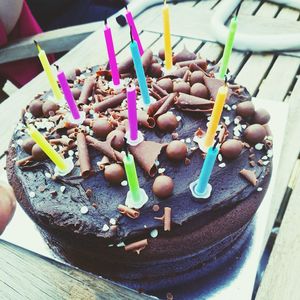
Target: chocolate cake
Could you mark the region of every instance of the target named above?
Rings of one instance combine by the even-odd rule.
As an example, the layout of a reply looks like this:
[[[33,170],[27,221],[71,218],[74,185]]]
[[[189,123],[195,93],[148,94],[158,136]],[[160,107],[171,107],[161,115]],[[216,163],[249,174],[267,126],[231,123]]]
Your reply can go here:
[[[138,103],[139,128],[145,139],[139,145],[127,147],[135,159],[140,187],[144,189],[148,197],[147,203],[139,210],[125,206],[125,201],[128,190],[127,180],[122,162],[128,118],[126,95],[126,86],[135,83],[139,99],[139,90],[131,58],[119,64],[123,90],[115,90],[111,82],[111,74],[107,67],[95,67],[81,71],[77,69],[69,75],[69,83],[79,108],[87,114],[83,125],[75,125],[66,121],[67,105],[57,105],[49,92],[38,95],[23,112],[21,120],[16,129],[9,150],[7,162],[8,177],[23,208],[38,226],[49,245],[55,253],[74,265],[131,287],[148,291],[168,287],[194,279],[216,269],[237,253],[251,232],[249,225],[265,194],[270,178],[272,159],[272,139],[268,124],[270,116],[266,110],[256,110],[245,87],[228,81],[229,91],[216,138],[220,151],[210,179],[212,193],[208,199],[193,198],[189,185],[199,177],[205,156],[198,145],[205,134],[219,87],[225,82],[215,78],[215,66],[185,49],[172,57],[175,68],[167,75],[163,74],[162,64],[163,52],[156,56],[148,49],[142,59],[152,103],[147,109]],[[71,173],[65,176],[55,174],[54,165],[28,135],[25,127],[31,123],[42,133],[58,152],[66,158],[71,157],[75,165]]]

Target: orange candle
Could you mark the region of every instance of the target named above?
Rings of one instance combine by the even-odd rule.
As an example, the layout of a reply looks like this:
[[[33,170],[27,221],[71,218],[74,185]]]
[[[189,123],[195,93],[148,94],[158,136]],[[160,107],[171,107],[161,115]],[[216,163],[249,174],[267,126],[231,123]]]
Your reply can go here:
[[[204,147],[207,148],[211,147],[214,142],[214,140],[217,129],[221,116],[228,92],[228,87],[225,85],[219,88],[214,106],[212,113],[211,118],[208,125],[208,129],[206,134],[205,136]]]

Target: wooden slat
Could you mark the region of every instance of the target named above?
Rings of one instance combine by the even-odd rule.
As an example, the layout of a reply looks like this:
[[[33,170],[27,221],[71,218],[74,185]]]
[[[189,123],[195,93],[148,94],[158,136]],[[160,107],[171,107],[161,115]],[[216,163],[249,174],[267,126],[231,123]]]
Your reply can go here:
[[[176,53],[182,50],[184,46],[190,51],[194,52],[202,45],[202,41],[200,40],[185,38],[183,38],[173,49],[175,53]]]
[[[7,299],[74,299],[153,299],[153,298],[119,286],[95,276],[53,261],[39,257],[38,255],[34,255],[28,251],[0,240],[0,299]]]
[[[299,299],[299,291],[300,279],[299,275],[300,265],[300,236],[299,232],[300,224],[300,217],[299,219],[300,211],[299,199],[300,191],[300,176],[298,176],[295,188],[292,194],[280,228],[279,233],[274,245],[269,261],[256,297],[256,300],[261,300],[270,299],[274,300],[291,299]]]
[[[223,49],[220,45],[216,43],[207,42],[200,48],[199,52],[201,57],[205,58],[213,62],[217,62],[220,58],[222,54],[223,50]]]
[[[218,1],[216,0],[203,0],[201,1],[195,5],[195,8],[200,9],[198,8],[203,9],[211,9],[215,6]]]

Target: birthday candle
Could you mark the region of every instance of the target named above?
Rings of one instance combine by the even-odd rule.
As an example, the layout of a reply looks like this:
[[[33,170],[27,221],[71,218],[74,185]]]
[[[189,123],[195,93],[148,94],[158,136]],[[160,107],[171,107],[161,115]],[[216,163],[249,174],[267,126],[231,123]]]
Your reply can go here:
[[[42,150],[53,162],[57,167],[59,169],[64,172],[68,167],[65,161],[52,147],[45,138],[33,125],[29,125],[28,128],[28,132],[31,137]]]
[[[137,42],[140,55],[141,57],[144,53],[144,52],[138,33],[137,28],[136,28],[134,20],[131,12],[126,7],[127,11],[125,15],[127,22],[130,27],[132,32],[132,36],[135,41]]]
[[[166,0],[164,1],[164,5],[162,11],[163,18],[164,36],[164,40],[165,60],[165,66],[167,70],[170,70],[172,67],[172,51],[171,40],[170,25],[169,8],[167,4],[166,5]]]
[[[127,155],[124,155],[123,161],[125,168],[125,170],[129,187],[130,191],[133,201],[138,202],[140,201],[140,189],[138,180],[136,170],[135,164],[133,156],[129,153],[125,154]]]
[[[65,99],[67,102],[74,120],[76,120],[80,119],[80,114],[76,103],[74,99],[73,95],[69,86],[67,80],[63,71],[59,71],[57,77],[64,94]]]
[[[213,143],[217,129],[221,116],[228,92],[228,89],[226,85],[224,85],[219,88],[216,99],[208,126],[208,129],[205,135],[204,145],[206,148],[210,147]]]
[[[224,79],[227,72],[229,62],[233,47],[235,34],[237,29],[237,17],[235,16],[231,19],[230,26],[228,37],[225,46],[221,62],[221,65],[219,73],[219,77],[220,79]]]
[[[50,85],[54,95],[57,100],[59,100],[63,98],[63,97],[60,90],[54,75],[53,74],[52,70],[47,57],[45,51],[40,48],[39,44],[35,41],[34,41],[36,46],[38,50],[38,56],[44,70],[46,74]]]
[[[219,151],[217,147],[214,146],[209,148],[205,158],[203,166],[199,177],[198,182],[195,188],[196,193],[198,194],[202,194],[205,192],[210,178],[215,162],[217,156]]]
[[[143,101],[145,105],[149,105],[150,103],[150,98],[148,88],[144,71],[141,59],[138,48],[137,42],[133,40],[132,40],[130,44],[130,47],[136,73]]]
[[[130,140],[132,141],[136,141],[138,137],[138,128],[136,104],[136,90],[134,85],[130,85],[132,86],[127,87],[127,96],[128,114],[129,128]]]
[[[120,84],[120,79],[119,72],[117,64],[115,52],[114,47],[111,30],[107,23],[106,19],[105,21],[105,27],[104,32],[107,50],[108,57],[109,59],[109,63],[111,71],[113,83],[115,86],[119,86]]]

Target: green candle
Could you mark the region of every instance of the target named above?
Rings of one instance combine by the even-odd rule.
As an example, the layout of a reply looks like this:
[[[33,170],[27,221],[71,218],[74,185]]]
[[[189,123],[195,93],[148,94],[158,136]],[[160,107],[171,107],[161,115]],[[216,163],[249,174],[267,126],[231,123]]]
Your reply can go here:
[[[135,164],[133,156],[129,153],[125,155],[124,156],[123,161],[125,168],[127,179],[129,186],[130,191],[132,199],[135,202],[139,202],[140,200],[140,189],[138,180],[136,170]]]
[[[228,65],[232,51],[234,40],[235,35],[237,28],[237,17],[235,16],[231,19],[229,33],[222,57],[220,70],[219,75],[220,79],[224,79],[227,72]]]

